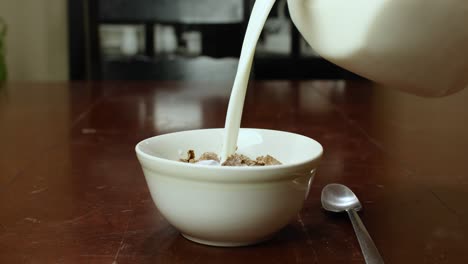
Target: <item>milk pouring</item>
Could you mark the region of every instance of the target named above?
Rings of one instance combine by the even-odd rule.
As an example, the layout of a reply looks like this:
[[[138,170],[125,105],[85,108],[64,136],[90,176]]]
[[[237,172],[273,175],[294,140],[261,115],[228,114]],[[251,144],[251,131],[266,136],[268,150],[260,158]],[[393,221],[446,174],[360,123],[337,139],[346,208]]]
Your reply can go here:
[[[468,86],[468,0],[287,0],[292,21],[312,48],[324,58],[344,68],[385,86],[423,96],[443,96],[460,90]],[[244,40],[238,67],[232,91],[226,118],[223,148],[220,154],[222,162],[235,152],[248,80],[256,46],[259,36],[275,0],[257,0],[254,5]]]

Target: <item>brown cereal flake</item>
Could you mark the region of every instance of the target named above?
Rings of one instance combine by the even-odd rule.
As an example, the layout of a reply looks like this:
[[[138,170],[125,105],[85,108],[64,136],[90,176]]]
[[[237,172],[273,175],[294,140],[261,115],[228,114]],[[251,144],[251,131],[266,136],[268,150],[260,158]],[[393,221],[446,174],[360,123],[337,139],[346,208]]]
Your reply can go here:
[[[194,163],[196,162],[195,157],[195,151],[193,150],[188,150],[187,154],[187,158],[185,159],[181,158],[180,160],[179,158],[179,161],[187,163]]]
[[[219,158],[217,154],[213,152],[207,152],[203,153],[199,159],[200,160],[214,160],[218,162],[220,162]]]
[[[273,165],[281,165],[282,163],[278,161],[278,160],[273,157],[269,155],[265,155],[267,156],[261,156],[256,158],[256,161],[258,165],[266,166]]]
[[[225,162],[222,163],[222,166],[255,166],[256,164],[256,162],[252,160],[248,157],[244,155],[235,153],[227,158]]]

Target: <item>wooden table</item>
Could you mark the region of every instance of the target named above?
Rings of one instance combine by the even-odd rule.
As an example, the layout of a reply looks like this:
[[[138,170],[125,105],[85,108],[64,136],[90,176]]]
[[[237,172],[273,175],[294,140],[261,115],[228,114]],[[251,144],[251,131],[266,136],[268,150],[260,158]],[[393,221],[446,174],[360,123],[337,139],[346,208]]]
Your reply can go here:
[[[134,152],[135,143],[147,137],[182,130],[223,126],[231,83],[175,82],[36,83],[10,83],[0,89],[0,263],[279,263],[363,263],[363,258],[351,225],[346,215],[325,213],[320,204],[320,192],[324,185],[333,182],[345,183],[355,191],[363,204],[362,219],[387,263],[468,263],[468,89],[452,96],[436,99],[425,99],[377,87],[367,82],[320,81],[302,82],[276,81],[253,83],[248,92],[244,110],[243,126],[284,130],[303,134],[314,138],[324,145],[325,153],[309,198],[298,217],[269,241],[255,246],[236,248],[219,248],[200,245],[187,241],[161,217],[152,201]]]

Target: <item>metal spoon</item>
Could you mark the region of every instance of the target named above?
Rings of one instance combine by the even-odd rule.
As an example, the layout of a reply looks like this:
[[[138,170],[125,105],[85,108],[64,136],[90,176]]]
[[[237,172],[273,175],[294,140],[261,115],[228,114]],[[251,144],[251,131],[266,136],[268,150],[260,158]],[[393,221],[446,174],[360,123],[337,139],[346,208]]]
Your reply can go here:
[[[346,186],[339,184],[329,184],[323,188],[321,196],[322,207],[326,210],[334,212],[341,212],[346,211],[350,218],[359,243],[366,263],[384,263],[384,262],[368,232],[357,213],[362,207],[356,195]]]

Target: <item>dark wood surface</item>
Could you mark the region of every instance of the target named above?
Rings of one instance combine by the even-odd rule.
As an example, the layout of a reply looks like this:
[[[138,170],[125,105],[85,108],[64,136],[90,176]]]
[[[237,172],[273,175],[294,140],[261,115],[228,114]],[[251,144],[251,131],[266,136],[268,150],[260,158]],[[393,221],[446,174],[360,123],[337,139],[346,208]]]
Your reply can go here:
[[[468,263],[468,89],[446,98],[426,99],[376,87],[367,82],[353,81],[344,82],[324,81],[299,82],[273,81],[252,83],[247,95],[242,126],[284,130],[303,134],[314,138],[323,144],[325,153],[309,198],[298,217],[271,240],[255,246],[236,248],[215,248],[196,244],[185,239],[160,216],[152,201],[134,152],[135,143],[144,138],[168,132],[201,128],[222,127],[231,86],[229,82],[135,82],[73,83],[10,83],[0,89],[0,263],[360,263],[364,261],[347,215],[325,213],[320,204],[320,192],[324,185],[333,182],[345,183],[356,192],[364,207],[360,215],[387,263]]]

